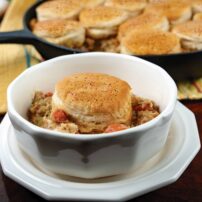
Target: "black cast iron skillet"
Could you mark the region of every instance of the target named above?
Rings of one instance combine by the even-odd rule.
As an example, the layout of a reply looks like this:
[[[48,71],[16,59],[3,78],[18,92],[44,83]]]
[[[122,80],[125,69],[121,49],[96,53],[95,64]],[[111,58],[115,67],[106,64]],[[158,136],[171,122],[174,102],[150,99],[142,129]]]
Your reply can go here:
[[[40,38],[33,34],[30,28],[30,21],[35,18],[36,18],[36,14],[35,10],[38,5],[45,1],[38,1],[26,11],[23,20],[23,25],[25,29],[11,32],[0,32],[0,43],[9,43],[26,44],[30,44],[34,46],[44,59],[48,59],[59,56],[64,55],[78,53],[82,53],[82,51],[75,49],[68,48],[50,43]],[[202,51],[196,51],[194,52],[184,53],[164,55],[160,55],[138,56],[140,57],[156,64],[157,64],[165,69],[176,81],[191,78],[197,78],[202,76]]]

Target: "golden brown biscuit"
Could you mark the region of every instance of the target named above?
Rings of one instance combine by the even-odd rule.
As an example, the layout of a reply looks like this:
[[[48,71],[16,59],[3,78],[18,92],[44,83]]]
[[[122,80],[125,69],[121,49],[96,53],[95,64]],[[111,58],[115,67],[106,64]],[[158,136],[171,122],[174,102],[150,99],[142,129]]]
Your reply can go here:
[[[102,29],[98,28],[100,29],[96,28],[88,28],[86,32],[88,36],[94,39],[105,39],[111,36],[113,36],[117,34],[117,28],[108,28]]]
[[[172,32],[179,36],[181,38],[182,46],[185,48],[193,50],[198,50],[202,49],[202,21],[198,20],[194,21],[192,21],[186,22],[182,24],[177,25],[173,28]]]
[[[107,0],[105,3],[106,6],[110,6],[116,8],[123,9],[129,12],[131,16],[136,16],[140,14],[142,10],[146,7],[147,3],[147,1],[145,0]]]
[[[202,0],[193,0],[191,1],[192,3],[193,12],[196,13],[202,12]]]
[[[144,55],[158,55],[165,54],[176,53],[180,52],[180,41],[178,37],[174,34],[172,33],[155,30],[146,30],[144,31],[136,31],[132,32],[125,37],[121,42],[121,53],[127,54]]]
[[[53,111],[60,109],[64,110],[67,114],[69,118],[75,122],[78,126],[81,133],[103,132],[108,125],[112,123],[121,123],[125,124],[129,126],[131,124],[132,110],[131,100],[132,100],[131,88],[126,82],[115,77],[109,75],[97,73],[80,73],[67,77],[56,84],[55,91],[52,99]]]
[[[174,0],[176,1],[169,1],[157,3],[153,3],[146,7],[145,12],[156,13],[164,15],[167,17],[171,24],[178,24],[187,21],[191,18],[192,14],[191,7],[189,4],[178,1]]]
[[[68,0],[53,0],[51,1],[47,1],[41,4],[36,8],[36,12],[38,21],[41,21],[55,19],[75,19],[79,14],[82,8],[82,5],[78,2],[80,1]]]
[[[150,13],[145,13],[133,18],[127,20],[127,21],[120,25],[118,32],[118,36],[119,40],[120,40],[132,31],[139,30],[158,29],[156,30],[168,31],[169,29],[169,23],[166,17],[162,15]]]
[[[33,28],[33,33],[42,38],[43,38],[48,41],[57,44],[62,45],[73,48],[80,47],[84,43],[85,39],[85,30],[78,21],[68,20],[64,20],[66,19],[61,20],[55,19],[57,20],[51,20],[43,21],[35,23],[34,27]]]
[[[80,0],[80,4],[81,2],[83,6],[85,8],[91,8],[102,5],[105,1],[106,0]]]
[[[173,2],[175,2],[173,1],[180,3],[185,3],[191,6],[193,13],[197,13],[202,12],[202,0],[179,0],[181,1],[177,0],[168,0]]]
[[[191,5],[194,0],[149,0],[149,3],[183,3],[184,4],[185,3]]]
[[[197,13],[193,16],[193,20],[202,20],[202,13]]]
[[[80,21],[83,25],[83,26],[87,28],[87,34],[91,37],[95,39],[102,39],[116,34],[118,26],[122,23],[128,18],[128,14],[127,12],[120,9],[109,7],[104,6],[100,6],[92,9],[84,9],[80,14]]]
[[[149,0],[149,3],[157,3],[168,2],[170,0]]]

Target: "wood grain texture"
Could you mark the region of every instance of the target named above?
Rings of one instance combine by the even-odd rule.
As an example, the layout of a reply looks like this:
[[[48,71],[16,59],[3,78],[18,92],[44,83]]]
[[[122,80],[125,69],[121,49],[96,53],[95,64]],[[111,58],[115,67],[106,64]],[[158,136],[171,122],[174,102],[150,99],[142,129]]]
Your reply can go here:
[[[165,187],[149,193],[144,195],[129,201],[144,202],[201,202],[202,198],[202,151],[201,149],[197,155],[179,179],[174,183]],[[4,175],[0,166],[0,201],[3,202],[45,202],[45,200],[18,184]],[[200,139],[202,140],[202,101],[197,101],[193,102],[189,101],[184,103],[189,109],[193,111],[196,117],[197,122],[200,135]]]

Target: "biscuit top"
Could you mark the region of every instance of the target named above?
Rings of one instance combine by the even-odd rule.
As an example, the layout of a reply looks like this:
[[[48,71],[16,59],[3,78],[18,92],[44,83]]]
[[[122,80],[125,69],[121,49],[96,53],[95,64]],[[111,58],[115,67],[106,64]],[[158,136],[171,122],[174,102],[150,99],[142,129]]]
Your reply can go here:
[[[80,21],[85,27],[89,27],[94,28],[101,27],[99,28],[108,27],[117,26],[128,18],[128,13],[120,9],[112,8],[114,7],[99,6],[99,7],[87,9],[84,9],[80,14]]]
[[[197,13],[195,12],[201,12],[202,10],[202,1],[200,0],[192,0],[188,2],[192,5],[193,11],[193,12]]]
[[[122,42],[124,47],[128,50],[128,52],[141,55],[151,55],[156,54],[154,55],[172,53],[180,50],[180,40],[176,35],[172,33],[155,30],[150,30],[142,32],[143,31],[137,32],[139,31],[132,32],[125,37]]]
[[[68,33],[72,33],[78,30],[78,29],[82,29],[82,28],[81,24],[77,21],[61,19],[62,20],[55,19],[57,20],[50,20],[38,22],[34,25],[33,30],[33,32],[37,35],[41,37],[47,37],[54,38],[63,36],[67,34]]]
[[[158,13],[166,16],[170,21],[174,21],[179,19],[180,18],[187,12],[191,12],[191,6],[186,3],[178,1],[169,1],[167,2],[153,3],[146,7],[145,12]]]
[[[115,77],[106,74],[96,73],[82,73],[78,74],[75,74],[71,76],[65,78],[57,83],[55,88],[55,92],[64,105],[69,107],[73,105],[75,110],[82,111],[87,114],[90,113],[113,113],[120,109],[123,106],[125,106],[126,102],[131,94],[131,89],[128,83]]]
[[[194,15],[193,20],[201,20],[202,22],[202,13],[198,13]]]
[[[158,29],[162,29],[164,28],[164,24],[167,23],[167,27],[169,28],[168,22],[166,17],[162,15],[158,14],[149,13],[145,13],[145,14],[140,15],[136,17],[127,20],[127,21],[120,25],[119,30],[119,34],[118,32],[119,37],[122,37],[129,33],[130,31],[137,30],[154,29],[154,28]]]
[[[107,0],[105,4],[106,6],[110,6],[121,9],[124,9],[128,11],[134,11],[143,9],[147,4],[147,1],[145,0]]]
[[[73,13],[78,13],[82,8],[82,7],[79,2],[80,1],[70,0],[54,0],[50,1],[47,1],[39,5],[36,9],[36,11],[42,15],[49,17],[53,19],[54,18],[61,18],[70,17],[75,14]]]
[[[81,2],[84,7],[87,8],[92,8],[100,5],[104,3],[105,0],[82,0],[78,1]]]
[[[164,2],[168,2],[170,0],[149,0],[149,3],[157,3]]]
[[[199,41],[202,41],[202,21],[198,20],[194,21],[189,21],[175,26],[172,31],[180,37],[182,38]]]

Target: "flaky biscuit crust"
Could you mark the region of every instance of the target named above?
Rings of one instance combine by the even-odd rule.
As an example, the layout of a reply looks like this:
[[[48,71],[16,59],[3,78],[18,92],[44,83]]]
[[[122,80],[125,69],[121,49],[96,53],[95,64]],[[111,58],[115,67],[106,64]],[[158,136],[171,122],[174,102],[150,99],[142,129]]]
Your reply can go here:
[[[193,20],[201,20],[202,22],[202,13],[198,13],[193,16]]]
[[[81,47],[83,44],[85,40],[85,30],[81,24],[77,21],[62,19],[60,20],[56,19],[54,20],[50,20],[38,22],[33,26],[33,33],[40,37],[41,37],[48,41],[56,44],[74,48]]]
[[[169,2],[164,2],[149,4],[151,5],[147,6],[144,12],[157,13],[164,15],[167,17],[171,24],[176,24],[181,23],[187,21],[191,18],[192,14],[191,9],[191,5],[188,4],[183,2],[177,1],[167,1]]]
[[[38,21],[48,20],[53,19],[73,19],[77,17],[82,8],[82,5],[78,2],[80,1],[68,0],[53,0],[51,1],[47,1],[39,5],[36,9],[36,10]]]
[[[68,33],[72,33],[76,32],[81,29],[83,29],[82,25],[77,21],[71,20],[65,20],[67,19],[60,20],[56,19],[54,20],[50,20],[39,22],[36,23],[33,28],[33,32],[37,35],[41,37],[47,37],[54,38],[63,36],[67,34]]]
[[[141,10],[145,8],[147,4],[147,0],[106,0],[105,5],[107,6],[111,6],[116,8],[123,9],[128,11],[133,12]]]
[[[202,42],[202,21],[198,20],[194,21],[192,21],[186,22],[182,24],[177,25],[173,28],[172,32],[178,35],[180,38],[194,41]]]
[[[174,53],[180,52],[181,48],[180,47],[180,40],[175,34],[156,30],[148,30],[150,31],[140,32],[136,31],[129,34],[122,40],[121,47],[121,52],[124,53],[130,54],[145,55],[156,55]]]
[[[58,109],[63,109],[79,127],[81,132],[88,133],[93,131],[100,132],[104,130],[109,124],[114,123],[122,123],[128,125],[131,123],[132,111],[131,99],[132,95],[130,86],[124,81],[112,76],[104,74],[96,73],[82,73],[70,76],[57,83],[55,88],[55,92],[53,96],[53,110]]]
[[[169,29],[169,23],[166,17],[162,15],[158,14],[148,13],[146,13],[133,18],[131,18],[129,19],[122,24],[120,26],[118,32],[118,37],[121,41],[121,37],[122,38],[132,31],[138,30],[139,31],[141,30],[156,29],[164,31],[168,31]]]
[[[78,2],[82,3],[83,7],[86,8],[91,8],[101,5],[106,1],[104,0],[81,0]]]
[[[112,8],[114,7],[99,6],[99,7],[87,9],[85,9],[82,11],[81,12],[79,18],[84,27],[91,28],[104,28],[115,27],[119,25],[125,21],[129,16],[128,13],[120,9]]]

